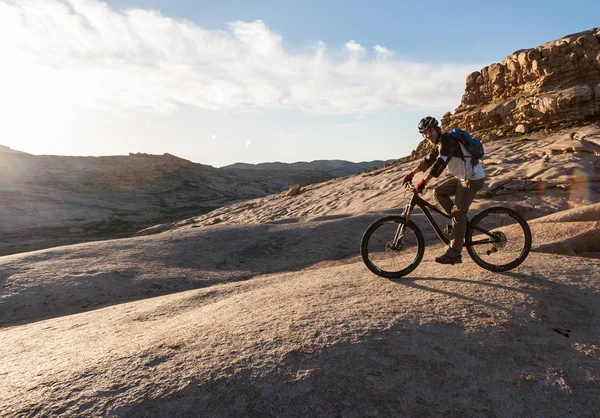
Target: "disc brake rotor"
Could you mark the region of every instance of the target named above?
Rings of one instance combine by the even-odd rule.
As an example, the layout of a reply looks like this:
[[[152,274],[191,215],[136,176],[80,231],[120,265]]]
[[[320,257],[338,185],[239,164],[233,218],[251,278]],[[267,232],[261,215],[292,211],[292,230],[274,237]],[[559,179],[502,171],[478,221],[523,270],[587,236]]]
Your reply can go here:
[[[495,249],[496,248],[503,248],[507,243],[507,238],[506,234],[500,231],[497,231],[492,234],[497,238],[497,240],[494,244]]]
[[[394,245],[393,241],[391,241],[387,243],[385,249],[386,247],[386,252],[389,251],[398,251],[402,250],[402,245],[403,244],[399,243],[396,245]]]
[[[496,231],[491,234],[494,236],[495,240],[490,249],[485,252],[488,256],[494,253],[498,252],[499,249],[504,247],[507,243],[507,239],[506,234],[500,231]]]

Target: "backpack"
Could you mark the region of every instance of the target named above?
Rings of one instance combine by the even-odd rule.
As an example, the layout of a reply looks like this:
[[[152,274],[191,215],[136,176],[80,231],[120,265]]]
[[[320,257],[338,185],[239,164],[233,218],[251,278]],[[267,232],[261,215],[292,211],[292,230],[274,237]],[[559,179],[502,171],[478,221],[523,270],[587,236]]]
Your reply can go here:
[[[452,129],[449,133],[461,143],[472,156],[471,161],[473,166],[477,165],[484,155],[484,149],[482,143],[477,139],[472,137],[469,133],[459,129]]]

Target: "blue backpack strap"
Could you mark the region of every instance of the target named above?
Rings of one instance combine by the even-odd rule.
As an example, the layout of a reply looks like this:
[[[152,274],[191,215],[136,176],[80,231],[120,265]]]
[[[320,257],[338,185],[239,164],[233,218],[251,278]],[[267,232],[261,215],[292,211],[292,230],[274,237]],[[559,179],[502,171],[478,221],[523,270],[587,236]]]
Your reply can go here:
[[[471,162],[473,166],[479,164],[479,160],[483,157],[484,153],[484,149],[482,143],[478,140],[472,137],[468,132],[458,129],[452,129],[449,133],[459,141],[467,150],[471,155]]]

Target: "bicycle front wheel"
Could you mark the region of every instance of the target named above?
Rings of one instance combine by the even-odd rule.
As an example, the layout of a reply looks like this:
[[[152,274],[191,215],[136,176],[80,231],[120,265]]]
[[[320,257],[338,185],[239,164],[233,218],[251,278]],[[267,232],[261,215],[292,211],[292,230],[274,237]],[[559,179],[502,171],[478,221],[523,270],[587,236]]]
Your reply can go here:
[[[511,209],[503,207],[493,207],[482,211],[471,220],[467,228],[465,245],[470,256],[474,262],[485,269],[497,272],[510,270],[521,264],[529,254],[532,243],[532,236],[530,228],[524,218],[517,212]]]
[[[412,221],[406,222],[402,216],[395,215],[382,218],[376,221],[368,227],[363,236],[361,243],[361,256],[366,266],[376,275],[387,278],[400,278],[413,271],[421,261],[424,253],[424,239],[421,231]],[[400,227],[401,238],[394,242]]]

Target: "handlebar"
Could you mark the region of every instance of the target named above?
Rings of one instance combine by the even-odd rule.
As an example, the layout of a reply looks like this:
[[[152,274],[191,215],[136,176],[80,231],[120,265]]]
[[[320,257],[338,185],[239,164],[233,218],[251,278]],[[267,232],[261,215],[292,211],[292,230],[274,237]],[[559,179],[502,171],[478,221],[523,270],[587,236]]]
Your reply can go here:
[[[404,188],[411,191],[415,194],[418,194],[416,190],[415,191],[415,186],[412,182],[411,180],[410,180],[405,183],[404,184]]]

